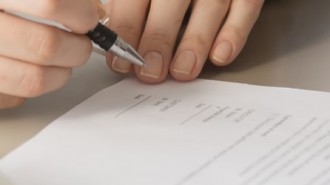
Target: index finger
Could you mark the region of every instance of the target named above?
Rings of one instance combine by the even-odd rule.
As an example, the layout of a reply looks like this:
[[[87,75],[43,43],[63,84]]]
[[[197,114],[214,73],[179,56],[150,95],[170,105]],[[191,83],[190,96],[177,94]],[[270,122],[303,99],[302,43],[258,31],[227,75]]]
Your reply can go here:
[[[0,0],[0,8],[9,11],[13,11],[18,12],[45,19],[57,22],[63,25],[69,29],[77,33],[86,33],[95,27],[98,21],[99,17],[98,13],[99,11],[99,7],[95,0]]]

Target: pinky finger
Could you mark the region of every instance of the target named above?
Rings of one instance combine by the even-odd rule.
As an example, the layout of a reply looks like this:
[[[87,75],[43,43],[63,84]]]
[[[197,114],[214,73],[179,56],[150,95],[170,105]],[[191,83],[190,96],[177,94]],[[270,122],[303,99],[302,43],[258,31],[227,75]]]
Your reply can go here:
[[[262,7],[265,0],[233,0],[228,16],[224,23],[223,27],[221,28],[219,33],[213,45],[210,55],[210,59],[215,65],[222,66],[226,65],[232,62],[238,55],[244,46],[253,26],[258,18]]]
[[[2,109],[13,108],[19,106],[25,102],[25,98],[17,97],[4,94],[1,94],[0,92],[0,110]]]

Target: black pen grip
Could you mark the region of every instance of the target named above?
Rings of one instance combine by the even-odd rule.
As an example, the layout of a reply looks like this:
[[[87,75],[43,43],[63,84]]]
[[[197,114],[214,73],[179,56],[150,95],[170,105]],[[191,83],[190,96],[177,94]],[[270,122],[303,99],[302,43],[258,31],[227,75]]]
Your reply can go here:
[[[107,51],[108,51],[115,42],[117,38],[117,34],[105,26],[100,23],[98,23],[98,24],[94,30],[90,31],[86,34],[92,41],[103,49]]]

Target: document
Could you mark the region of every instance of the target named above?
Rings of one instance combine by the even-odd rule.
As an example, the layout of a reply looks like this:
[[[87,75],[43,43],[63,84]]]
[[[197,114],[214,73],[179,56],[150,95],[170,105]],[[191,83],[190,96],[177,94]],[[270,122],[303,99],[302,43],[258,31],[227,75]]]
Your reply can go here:
[[[330,93],[277,87],[268,87],[198,79],[192,82],[181,83],[170,79],[164,83],[156,85],[146,85],[132,78],[128,78],[96,94],[53,122],[36,136],[8,155],[0,161],[0,174],[1,182],[11,185],[330,185]]]

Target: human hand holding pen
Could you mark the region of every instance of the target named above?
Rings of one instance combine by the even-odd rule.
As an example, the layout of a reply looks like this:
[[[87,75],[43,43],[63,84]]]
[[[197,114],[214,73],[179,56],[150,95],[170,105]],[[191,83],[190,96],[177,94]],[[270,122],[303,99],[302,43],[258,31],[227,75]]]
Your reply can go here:
[[[43,0],[39,1],[31,0],[0,0],[0,108],[5,108],[14,107],[22,103],[27,98],[38,96],[55,90],[63,86],[70,79],[72,68],[83,65],[88,59],[92,50],[92,44],[89,38],[83,35],[96,26],[100,17],[105,13],[96,2],[96,0]],[[73,31],[71,33],[54,27],[29,21],[13,15],[8,14],[1,10],[8,10],[26,14],[39,18],[56,21]]]
[[[169,74],[176,80],[187,81],[197,78],[201,71],[205,63],[208,59],[217,66],[229,65],[238,55],[242,49],[254,24],[258,17],[265,0],[110,0],[106,5],[111,18],[109,26],[123,38],[137,48],[139,52],[144,58],[148,67],[141,68],[135,66],[134,71],[137,77],[141,80],[148,83],[158,83],[164,81]],[[133,66],[129,63],[121,59],[115,58],[109,53],[108,56],[108,64],[112,70],[122,73],[129,73],[133,70]],[[179,40],[179,33],[183,29],[183,37]],[[185,15],[188,22],[185,29],[184,19]],[[177,42],[179,47],[174,48]]]
[[[240,52],[258,16],[264,0],[186,0],[182,1],[170,0],[108,0],[106,5],[110,13],[111,21],[110,27],[139,51],[145,57],[147,68],[134,67],[138,78],[146,83],[158,83],[164,81],[169,73],[177,80],[186,81],[194,79],[199,75],[208,57],[216,65],[220,66],[229,64]],[[23,102],[25,98],[34,97],[52,91],[61,87],[67,82],[70,77],[72,68],[84,64],[87,60],[92,50],[92,45],[89,39],[83,35],[95,27],[101,14],[106,13],[96,4],[97,0],[44,0],[40,1],[28,0],[0,0],[0,108],[13,107]],[[15,11],[46,19],[54,20],[72,30],[70,33],[53,27],[25,20],[1,11],[1,9]],[[128,62],[113,56],[109,52],[108,63],[111,69],[118,72],[127,73],[131,71],[132,65]],[[191,8],[191,13],[186,16],[189,20],[185,30],[183,22],[186,12]],[[180,30],[184,30],[182,39],[178,40]],[[175,47],[177,40],[179,48]]]

